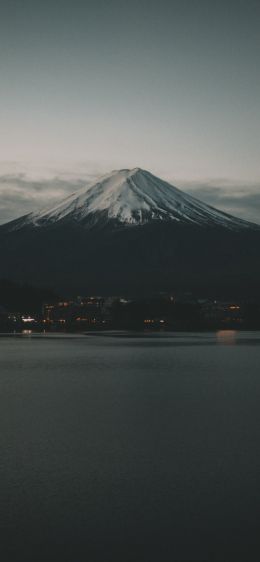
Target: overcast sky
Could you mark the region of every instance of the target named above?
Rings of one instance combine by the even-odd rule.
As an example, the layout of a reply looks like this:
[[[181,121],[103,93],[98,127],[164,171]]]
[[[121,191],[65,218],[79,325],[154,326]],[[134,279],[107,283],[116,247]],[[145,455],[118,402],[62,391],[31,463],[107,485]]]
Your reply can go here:
[[[0,223],[39,207],[47,205],[81,186],[91,178],[116,168],[143,167],[213,204],[260,223],[260,75],[259,71],[260,49],[260,2],[256,0],[160,0],[109,0],[44,0],[2,0],[1,5],[0,32]]]

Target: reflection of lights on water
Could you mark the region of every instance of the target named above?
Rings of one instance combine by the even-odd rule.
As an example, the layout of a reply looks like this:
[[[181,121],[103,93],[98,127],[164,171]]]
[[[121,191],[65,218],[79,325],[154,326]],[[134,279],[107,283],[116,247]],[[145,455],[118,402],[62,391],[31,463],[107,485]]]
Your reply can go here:
[[[32,334],[32,330],[24,330],[23,329],[22,334],[27,335],[28,335]]]
[[[236,344],[236,338],[237,334],[236,330],[219,330],[216,334],[217,339],[218,343],[224,344],[227,345],[232,345]]]

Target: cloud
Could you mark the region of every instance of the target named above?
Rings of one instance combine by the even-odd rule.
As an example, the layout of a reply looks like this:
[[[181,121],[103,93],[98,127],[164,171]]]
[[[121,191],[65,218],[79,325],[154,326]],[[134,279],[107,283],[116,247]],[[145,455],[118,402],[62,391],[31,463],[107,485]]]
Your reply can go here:
[[[0,224],[44,207],[50,207],[60,200],[85,186],[90,180],[90,178],[75,178],[65,179],[61,177],[55,177],[47,179],[33,179],[23,174],[9,174],[5,175],[0,175]]]
[[[213,180],[205,182],[200,182],[200,185],[196,182],[183,181],[179,183],[180,188],[184,190],[188,193],[210,205],[223,211],[252,222],[260,223],[260,181],[256,183],[249,183],[245,185],[240,182],[231,182],[227,180]]]
[[[0,161],[0,224],[7,222],[34,211],[50,207],[69,195],[86,186],[108,170],[105,162],[80,161],[76,163],[60,166],[51,164],[42,166],[12,161]]]

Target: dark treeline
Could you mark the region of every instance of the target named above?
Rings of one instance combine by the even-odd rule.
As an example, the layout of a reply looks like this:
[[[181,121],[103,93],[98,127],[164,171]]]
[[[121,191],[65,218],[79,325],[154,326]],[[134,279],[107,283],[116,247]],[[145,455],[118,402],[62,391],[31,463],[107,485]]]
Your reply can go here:
[[[126,304],[119,302],[115,302],[111,311],[111,322],[115,327],[122,328],[131,329],[147,327],[147,328],[160,327],[164,327],[164,324],[174,326],[174,325],[185,328],[190,329],[201,324],[200,307],[195,303],[190,304],[182,303],[175,303],[167,299],[157,297],[152,299],[142,299],[134,300]]]
[[[245,299],[239,300],[230,298],[224,301],[207,298],[197,298],[191,295],[184,294],[177,297],[165,294],[127,299],[117,297],[76,297],[63,304],[61,295],[57,295],[51,290],[1,279],[0,284],[0,325],[1,331],[16,330],[23,328],[22,314],[34,315],[35,324],[29,327],[36,329],[79,331],[85,331],[91,329],[117,329],[136,330],[151,329],[185,330],[244,329],[260,330],[260,303],[255,300]],[[42,305],[51,305],[48,314]]]
[[[48,288],[41,288],[32,286],[28,284],[20,284],[3,278],[0,282],[0,305],[10,312],[31,313],[41,313],[43,302],[54,302],[58,300],[58,295]]]
[[[219,309],[212,304],[205,304],[195,300],[192,302],[180,302],[161,297],[150,299],[142,299],[134,300],[126,304],[119,302],[115,302],[111,310],[111,323],[113,327],[124,329],[141,329],[145,328],[150,329],[195,330],[219,329],[223,328],[246,329],[260,329],[260,304],[256,302],[244,302],[234,310],[228,306]]]

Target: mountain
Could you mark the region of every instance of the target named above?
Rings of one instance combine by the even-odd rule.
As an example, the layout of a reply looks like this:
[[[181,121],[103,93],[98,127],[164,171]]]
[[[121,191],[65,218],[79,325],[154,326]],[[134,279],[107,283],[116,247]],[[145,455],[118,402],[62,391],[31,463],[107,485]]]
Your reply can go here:
[[[162,291],[195,291],[202,294],[257,294],[260,280],[260,226],[239,219],[215,209],[184,193],[175,187],[146,171],[137,169],[115,171],[67,198],[53,208],[26,215],[0,227],[0,277],[49,287],[59,292],[74,294],[141,294]]]
[[[71,195],[54,207],[36,213],[32,213],[13,222],[10,227],[17,230],[26,227],[44,227],[58,223],[69,222],[89,226],[107,223],[134,226],[147,224],[153,221],[174,221],[181,224],[215,227],[219,226],[235,230],[247,228],[259,228],[249,223],[217,210],[186,194],[168,183],[146,171],[138,168],[132,170],[126,169],[113,172],[100,178],[100,180],[89,185],[78,192]]]

